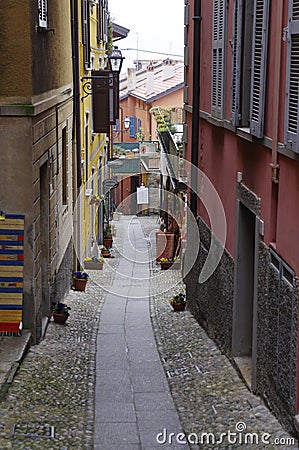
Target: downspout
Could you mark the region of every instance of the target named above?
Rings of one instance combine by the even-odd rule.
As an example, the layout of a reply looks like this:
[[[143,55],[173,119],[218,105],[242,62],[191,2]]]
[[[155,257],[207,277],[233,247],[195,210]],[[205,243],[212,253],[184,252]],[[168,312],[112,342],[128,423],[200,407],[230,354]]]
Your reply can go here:
[[[72,33],[72,51],[73,73],[73,141],[75,141],[76,168],[77,194],[82,183],[81,170],[81,125],[80,112],[81,108],[80,91],[80,70],[79,47],[79,32],[78,9],[78,2],[75,0],[71,0],[71,11]]]
[[[194,14],[193,19],[194,25],[193,48],[193,80],[192,103],[192,126],[191,149],[191,185],[193,189],[191,192],[190,201],[190,208],[195,217],[197,216],[197,194],[195,191],[197,187],[198,158],[199,144],[200,99],[200,57],[201,35],[201,0],[194,0]]]
[[[281,60],[282,38],[281,33],[283,26],[283,2],[278,2],[276,9],[277,13],[277,17],[276,30],[277,30],[276,37],[275,54],[276,56],[275,60],[274,73],[274,81],[273,104],[273,117],[272,140],[272,160],[270,165],[272,169],[272,174],[271,178],[274,183],[279,183],[278,174],[279,169],[277,149],[278,149],[278,135],[279,115],[280,105],[279,101],[280,89],[280,72]]]
[[[78,10],[78,4],[77,0],[70,0],[71,16],[71,28],[72,50],[72,61],[73,83],[73,121],[72,130],[73,152],[73,158],[74,162],[73,167],[75,174],[73,178],[74,185],[73,192],[73,210],[74,210],[79,192],[82,183],[81,172],[81,125],[80,112],[81,108],[80,93],[80,71],[79,48],[79,33]],[[79,222],[80,218],[77,212],[75,219],[74,230],[78,240],[80,227]],[[75,249],[74,247],[73,254],[73,270],[79,270],[80,268]]]

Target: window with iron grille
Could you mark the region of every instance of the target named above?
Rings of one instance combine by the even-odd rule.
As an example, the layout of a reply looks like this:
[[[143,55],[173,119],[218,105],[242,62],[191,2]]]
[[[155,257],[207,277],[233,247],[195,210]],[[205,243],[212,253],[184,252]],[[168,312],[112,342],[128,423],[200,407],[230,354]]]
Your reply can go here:
[[[226,19],[227,9],[225,0],[213,0],[213,30],[212,53],[212,104],[211,108],[212,116],[222,119],[224,116],[224,94],[225,72],[225,52],[226,30]]]
[[[269,0],[234,0],[233,23],[233,29],[231,45],[232,53],[231,107],[231,121],[235,126],[250,127],[250,133],[259,138],[263,136],[265,100],[265,87],[266,75],[267,53],[269,6]]]
[[[298,69],[299,65],[299,0],[289,0],[288,40],[287,61],[286,73],[287,83],[286,93],[285,132],[285,143],[286,147],[298,153],[299,153],[298,124],[298,105],[299,73]]]
[[[43,28],[47,28],[48,24],[48,17],[47,4],[47,0],[38,0],[38,17],[39,27]]]

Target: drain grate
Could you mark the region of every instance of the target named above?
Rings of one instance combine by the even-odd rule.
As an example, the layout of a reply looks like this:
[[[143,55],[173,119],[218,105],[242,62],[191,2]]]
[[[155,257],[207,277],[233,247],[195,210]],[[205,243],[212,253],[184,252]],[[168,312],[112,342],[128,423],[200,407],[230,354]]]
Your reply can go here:
[[[191,374],[188,367],[183,367],[176,369],[172,370],[168,370],[167,373],[168,377],[170,378],[179,377],[183,377],[187,375],[191,375]]]
[[[17,423],[13,425],[12,430],[12,434],[18,436],[23,436],[35,438],[43,438],[54,439],[54,426],[39,424],[35,423],[37,424],[29,423],[31,424],[21,423]]]

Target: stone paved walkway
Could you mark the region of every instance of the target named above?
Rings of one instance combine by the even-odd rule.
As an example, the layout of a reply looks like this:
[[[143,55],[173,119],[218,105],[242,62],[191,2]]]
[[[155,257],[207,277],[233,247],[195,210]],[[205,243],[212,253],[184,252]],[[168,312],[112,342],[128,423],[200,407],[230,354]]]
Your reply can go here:
[[[139,356],[143,356],[143,341],[149,340],[154,349],[149,320],[143,334],[141,327],[134,329],[133,325],[139,318],[138,307],[143,318],[146,314],[145,298],[137,307],[138,300],[129,300],[131,285],[115,282],[116,278],[113,268],[119,264],[120,259],[117,254],[104,267],[103,271],[92,272],[94,282],[89,282],[86,293],[70,292],[65,300],[72,308],[70,317],[65,327],[50,322],[44,341],[39,345],[31,348],[13,382],[5,400],[0,402],[0,449],[27,450],[51,449],[55,450],[82,449],[122,449],[121,440],[110,444],[101,440],[99,429],[94,433],[94,420],[107,432],[109,422],[115,430],[115,422],[110,420],[114,408],[103,408],[103,417],[100,409],[94,417],[94,401],[96,374],[96,339],[99,330],[98,351],[109,346],[117,352],[122,342],[121,364],[127,365],[130,389],[144,388],[143,381],[147,384],[146,361],[139,365]],[[289,438],[278,422],[258,398],[248,391],[230,364],[193,318],[189,312],[174,313],[167,301],[173,293],[184,290],[179,271],[159,271],[153,263],[150,289],[152,296],[150,310],[157,346],[183,430],[193,443],[204,433],[211,433],[208,439],[214,438],[220,442],[213,444],[189,444],[195,449],[295,449],[298,445],[280,445],[264,444],[259,440],[258,444],[241,444],[244,433],[229,436],[232,442],[220,437],[220,433],[236,432],[236,425],[246,427],[248,433],[255,433],[252,438],[261,439],[262,433],[269,433],[269,441]],[[167,414],[161,415],[142,397],[145,393],[140,392],[139,399],[135,398],[135,411],[141,415],[141,408],[149,426],[139,430],[138,440],[153,438],[152,434],[160,430],[160,448],[183,448],[184,446],[174,444],[180,425],[168,420]],[[118,333],[123,333],[123,321],[120,328],[109,322],[109,312],[105,305],[121,310],[126,303],[127,324],[123,341]],[[139,234],[138,246],[150,241],[150,232],[157,227],[156,219],[142,217],[136,222],[141,224],[148,240]],[[97,401],[105,402],[103,397],[108,396],[108,403],[112,402],[111,394],[117,400],[117,389],[111,392],[112,380],[107,373],[101,377],[109,388],[105,391],[97,386]],[[113,359],[103,352],[102,364],[97,359],[97,372],[109,369],[104,364],[113,364]],[[116,290],[120,289],[128,289],[125,302],[119,303]],[[122,403],[129,403],[129,415],[134,392],[126,391],[127,401],[121,396]],[[125,448],[142,448],[139,443],[130,443]],[[117,243],[120,253],[124,250],[123,242],[119,238]],[[127,356],[128,342],[132,345],[131,359]],[[156,358],[152,366],[161,366]],[[139,291],[143,287],[141,283],[134,288]],[[173,445],[161,445],[165,441]],[[136,436],[136,427],[131,436]],[[124,265],[120,270],[128,270]],[[121,418],[123,423],[125,409]],[[134,416],[132,423],[137,423]],[[156,423],[153,429],[151,422]],[[54,438],[50,438],[53,430]]]

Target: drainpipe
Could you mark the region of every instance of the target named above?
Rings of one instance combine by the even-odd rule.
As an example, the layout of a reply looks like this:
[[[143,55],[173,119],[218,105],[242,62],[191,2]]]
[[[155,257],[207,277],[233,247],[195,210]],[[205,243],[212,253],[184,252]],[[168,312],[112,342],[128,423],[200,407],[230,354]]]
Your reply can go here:
[[[80,90],[80,71],[79,48],[79,39],[78,4],[77,0],[70,0],[71,16],[71,28],[72,50],[72,60],[73,82],[73,124],[72,129],[73,151],[73,157],[75,160],[73,165],[73,169],[76,174],[76,178],[73,179],[75,185],[73,191],[73,203],[74,207],[82,183],[81,172],[81,124],[80,113],[81,109]],[[76,253],[74,248],[73,253],[73,270],[79,270],[80,268]],[[77,217],[75,217],[75,228],[77,239],[78,239],[80,228],[79,222],[80,218],[77,212]]]
[[[277,13],[277,17],[276,30],[277,30],[276,37],[275,52],[276,58],[275,57],[274,76],[273,103],[273,117],[272,140],[272,161],[270,165],[272,169],[272,181],[277,184],[279,183],[278,174],[279,168],[277,151],[278,145],[278,136],[279,114],[280,106],[279,102],[280,88],[280,72],[281,58],[282,38],[281,33],[283,26],[283,2],[278,2],[276,9]]]
[[[197,186],[197,176],[198,160],[199,142],[200,100],[200,56],[201,34],[201,0],[194,0],[194,14],[193,19],[194,25],[193,48],[193,80],[192,103],[192,126],[191,149],[191,184],[195,189]],[[197,193],[192,191],[191,190],[190,206],[191,210],[195,217],[197,216]]]
[[[72,51],[73,73],[73,141],[75,141],[76,161],[77,190],[79,190],[82,183],[81,172],[81,125],[80,112],[81,108],[80,91],[80,71],[79,48],[79,35],[78,2],[75,0],[71,0],[71,20],[72,28],[71,26],[72,36]]]

